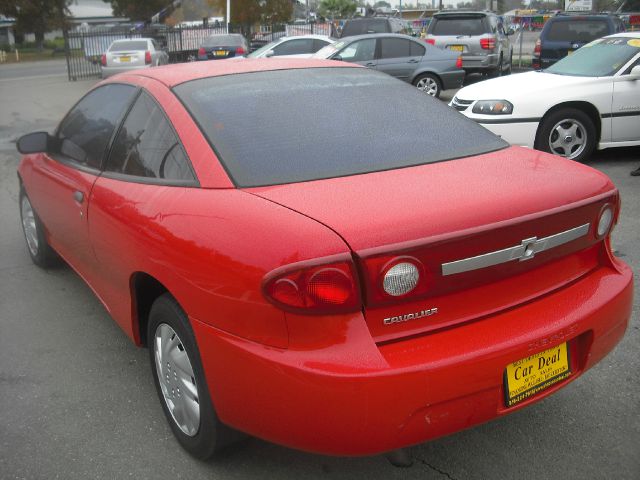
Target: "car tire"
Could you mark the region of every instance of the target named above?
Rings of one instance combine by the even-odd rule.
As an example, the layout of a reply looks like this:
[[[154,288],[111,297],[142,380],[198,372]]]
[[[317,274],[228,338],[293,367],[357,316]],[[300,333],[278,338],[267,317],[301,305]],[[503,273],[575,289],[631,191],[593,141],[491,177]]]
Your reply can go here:
[[[573,108],[564,108],[554,112],[543,118],[536,136],[535,148],[544,151],[558,155],[580,162],[588,158],[594,150],[596,143],[596,129],[593,121],[587,114],[580,110]]]
[[[42,268],[46,268],[54,266],[60,263],[60,258],[50,246],[47,240],[44,227],[40,219],[32,206],[29,198],[21,184],[19,195],[20,214],[23,233],[27,244],[27,249],[34,264]]]
[[[500,55],[498,64],[496,68],[492,73],[491,77],[499,77],[503,75],[504,62],[502,52]]]
[[[508,68],[504,71],[503,70],[503,75],[510,75],[512,74],[513,60],[513,54],[511,51],[510,56]]]
[[[432,74],[427,73],[419,75],[414,81],[413,85],[421,91],[435,98],[439,98],[442,88],[440,81],[436,76]]]
[[[221,449],[245,437],[244,435],[228,427],[219,420],[212,403],[201,363],[199,351],[187,316],[178,303],[171,295],[165,293],[154,301],[149,314],[147,335],[152,373],[155,385],[163,410],[171,429],[181,446],[194,457],[203,460],[208,459]]]

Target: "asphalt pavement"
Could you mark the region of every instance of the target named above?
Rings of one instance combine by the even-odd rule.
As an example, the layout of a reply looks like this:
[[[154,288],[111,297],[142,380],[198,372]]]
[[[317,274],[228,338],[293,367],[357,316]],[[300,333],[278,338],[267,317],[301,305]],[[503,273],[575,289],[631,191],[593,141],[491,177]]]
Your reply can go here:
[[[51,130],[62,115],[95,81],[70,82],[55,73],[36,74],[38,67],[15,72],[14,80],[10,80],[3,64],[0,69],[0,292],[0,479],[146,479],[165,478],[212,479],[271,478],[456,479],[640,479],[640,355],[640,296],[636,289],[632,320],[624,339],[608,357],[565,388],[540,403],[484,425],[409,449],[417,461],[406,470],[391,466],[384,457],[340,458],[306,454],[252,438],[207,464],[193,459],[177,445],[165,420],[153,386],[147,352],[132,345],[82,280],[68,266],[44,271],[31,264],[22,235],[17,204],[18,188],[15,171],[19,158],[12,142],[20,134],[38,130]],[[616,252],[634,268],[636,283],[640,269],[640,177],[629,177],[629,172],[640,165],[640,147],[598,152],[589,164],[609,175],[621,191],[623,210],[612,240]]]

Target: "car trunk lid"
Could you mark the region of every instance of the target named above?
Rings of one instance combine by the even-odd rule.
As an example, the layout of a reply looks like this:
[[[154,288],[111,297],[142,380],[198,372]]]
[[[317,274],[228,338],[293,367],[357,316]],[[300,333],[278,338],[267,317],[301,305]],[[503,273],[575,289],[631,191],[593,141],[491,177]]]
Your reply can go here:
[[[511,147],[505,150],[477,156],[409,168],[302,183],[247,189],[253,193],[315,219],[338,233],[351,248],[360,273],[366,320],[374,340],[383,342],[463,323],[526,301],[573,281],[594,268],[598,260],[598,243],[592,231],[603,204],[617,202],[615,189],[606,176],[583,165],[532,150]],[[425,285],[420,294],[393,299],[381,293],[382,273],[389,259],[410,256],[422,265]],[[472,270],[451,273],[448,264],[518,246],[526,248],[525,241],[535,246],[538,239],[550,244],[549,249],[536,254],[528,261],[513,260]],[[548,239],[559,234],[567,241],[554,245]]]

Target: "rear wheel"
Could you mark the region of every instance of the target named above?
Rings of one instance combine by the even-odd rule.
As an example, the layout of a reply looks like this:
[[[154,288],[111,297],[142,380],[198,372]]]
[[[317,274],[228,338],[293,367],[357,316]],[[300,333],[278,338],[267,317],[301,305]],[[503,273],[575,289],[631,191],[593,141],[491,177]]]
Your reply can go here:
[[[22,227],[27,246],[28,251],[33,263],[42,268],[46,268],[54,265],[60,262],[60,259],[49,245],[46,238],[44,227],[38,216],[33,208],[29,198],[21,185],[19,195],[20,211]]]
[[[596,129],[590,117],[582,111],[574,108],[565,108],[552,113],[543,119],[536,138],[535,148],[578,161],[582,161],[589,157],[595,148],[596,140]]]
[[[438,98],[440,94],[442,88],[439,79],[435,76],[431,74],[423,74],[418,76],[414,82],[414,86],[419,90],[432,96]]]
[[[220,422],[213,407],[200,359],[200,355],[186,315],[177,302],[168,294],[164,294],[153,303],[149,316],[147,336],[149,340],[149,351],[155,386],[165,415],[174,434],[181,445],[193,456],[200,459],[207,459],[222,448],[243,436]]]

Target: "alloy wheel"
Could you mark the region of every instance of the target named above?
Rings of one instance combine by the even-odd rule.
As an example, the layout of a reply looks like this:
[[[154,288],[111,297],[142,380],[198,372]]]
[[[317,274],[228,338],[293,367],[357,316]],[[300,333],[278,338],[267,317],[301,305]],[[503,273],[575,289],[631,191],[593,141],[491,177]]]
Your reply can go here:
[[[431,77],[423,77],[416,83],[416,87],[420,90],[430,95],[435,97],[438,92],[438,85],[436,80]]]
[[[37,256],[39,249],[38,233],[37,229],[38,227],[36,221],[35,214],[28,198],[25,194],[21,201],[21,210],[22,224],[28,247],[32,256]]]
[[[548,141],[549,147],[552,153],[572,159],[577,157],[585,150],[587,143],[587,135],[585,126],[576,119],[569,118],[557,122],[551,130]]]

